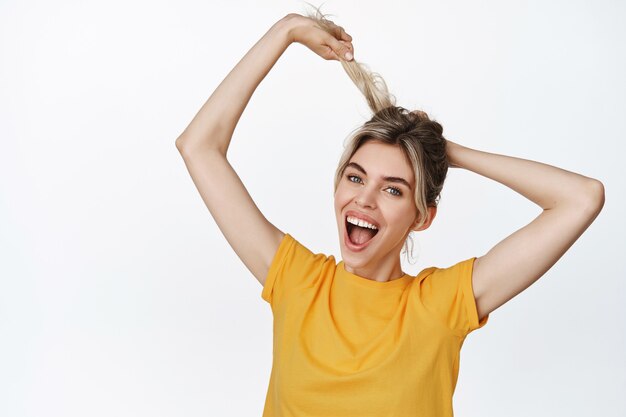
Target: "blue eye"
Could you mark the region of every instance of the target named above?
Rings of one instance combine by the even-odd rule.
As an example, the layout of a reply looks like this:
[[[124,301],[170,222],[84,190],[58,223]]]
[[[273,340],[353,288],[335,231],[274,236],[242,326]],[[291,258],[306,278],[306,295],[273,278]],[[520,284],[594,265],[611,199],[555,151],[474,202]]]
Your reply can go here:
[[[390,190],[393,190],[397,192],[398,193],[393,195],[400,196],[402,195],[402,193],[398,188],[394,187],[389,187]]]
[[[354,183],[360,181],[361,181],[361,178],[360,177],[356,175],[352,175],[348,174],[346,176],[349,181]],[[401,190],[395,187],[390,187],[387,189],[392,190],[396,193],[390,193],[391,195],[398,196],[402,196],[402,194]],[[352,178],[355,178],[359,180],[357,181],[353,181]]]

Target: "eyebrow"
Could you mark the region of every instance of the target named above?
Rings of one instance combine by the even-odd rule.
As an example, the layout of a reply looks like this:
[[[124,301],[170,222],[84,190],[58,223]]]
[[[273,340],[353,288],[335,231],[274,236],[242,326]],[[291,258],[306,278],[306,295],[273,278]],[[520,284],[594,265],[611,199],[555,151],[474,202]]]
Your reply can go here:
[[[408,188],[411,189],[411,185],[404,179],[400,177],[386,176],[384,176],[383,179],[384,181],[403,184],[404,185]],[[367,175],[367,173],[362,166],[354,162],[350,162],[350,163],[346,165],[346,168],[351,167],[361,172],[366,175]]]

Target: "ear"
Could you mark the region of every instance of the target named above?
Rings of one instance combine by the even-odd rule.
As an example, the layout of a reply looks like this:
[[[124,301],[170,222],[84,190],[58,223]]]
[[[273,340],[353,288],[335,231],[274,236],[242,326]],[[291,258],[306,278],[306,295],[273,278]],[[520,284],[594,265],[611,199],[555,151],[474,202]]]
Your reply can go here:
[[[414,223],[412,229],[414,231],[419,231],[427,229],[431,225],[433,221],[436,216],[437,210],[437,206],[430,206],[426,209],[428,209],[429,215],[429,219],[425,224],[418,228],[415,228],[418,223],[419,219],[420,220],[419,216],[418,218]]]

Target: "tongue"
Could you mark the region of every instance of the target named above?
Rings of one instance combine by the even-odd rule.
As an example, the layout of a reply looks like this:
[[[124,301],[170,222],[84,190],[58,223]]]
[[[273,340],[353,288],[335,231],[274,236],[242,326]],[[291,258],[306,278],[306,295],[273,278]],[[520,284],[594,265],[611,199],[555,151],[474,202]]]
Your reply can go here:
[[[352,242],[358,245],[364,244],[375,236],[375,231],[371,229],[358,226],[355,225],[349,233],[349,237]]]

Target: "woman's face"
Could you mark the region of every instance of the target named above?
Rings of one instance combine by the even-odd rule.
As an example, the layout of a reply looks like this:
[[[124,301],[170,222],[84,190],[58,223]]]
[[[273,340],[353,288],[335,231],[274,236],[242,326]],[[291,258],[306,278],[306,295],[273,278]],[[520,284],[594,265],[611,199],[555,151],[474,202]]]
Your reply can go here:
[[[340,245],[343,262],[354,269],[366,269],[373,268],[380,263],[399,262],[399,254],[411,228],[415,223],[417,211],[414,201],[415,178],[410,163],[399,146],[370,141],[362,145],[353,155],[344,171],[334,196],[334,204],[340,239]],[[354,227],[347,224],[348,214],[367,219],[376,226],[378,230],[373,238],[369,239],[371,232],[364,230],[351,234],[347,233]],[[363,245],[354,245],[350,243],[349,236],[353,236],[357,242],[366,241]]]

